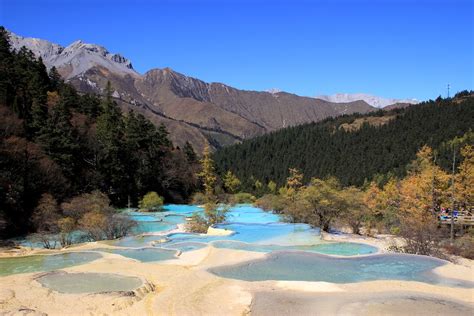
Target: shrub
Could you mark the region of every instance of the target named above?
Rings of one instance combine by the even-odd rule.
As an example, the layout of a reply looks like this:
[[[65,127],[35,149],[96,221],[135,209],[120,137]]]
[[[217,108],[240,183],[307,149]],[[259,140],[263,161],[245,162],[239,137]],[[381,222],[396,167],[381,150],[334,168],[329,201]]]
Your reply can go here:
[[[105,234],[108,239],[114,239],[123,237],[127,235],[131,230],[131,229],[135,227],[137,223],[129,218],[129,217],[117,214],[114,214],[107,222],[105,229]]]
[[[66,247],[72,244],[72,234],[76,228],[76,224],[73,218],[69,217],[63,217],[65,218],[60,218],[57,222],[57,223],[59,230],[59,241],[62,247]]]
[[[38,242],[42,243],[43,247],[46,249],[55,249],[58,242],[57,237],[57,235],[53,234],[49,234],[45,232],[41,232],[39,233],[35,233],[28,237],[28,241],[29,240],[33,242]]]
[[[104,213],[113,211],[110,205],[110,201],[106,194],[99,191],[93,191],[93,192],[80,195],[73,198],[68,202],[61,205],[62,211],[63,209],[63,214],[74,219],[75,221],[79,221],[86,213],[94,211],[97,212],[102,212]]]
[[[100,212],[96,211],[92,211],[85,214],[79,221],[80,228],[85,232],[90,240],[94,241],[101,240],[105,238],[105,232],[107,228],[108,223],[108,219],[106,215]]]
[[[202,205],[206,203],[206,198],[204,194],[200,192],[198,192],[194,194],[191,201],[192,203],[193,204],[198,205]]]
[[[186,225],[186,230],[190,232],[197,233],[206,233],[209,227],[207,221],[202,216],[197,213],[194,213],[191,218]]]
[[[249,193],[245,193],[241,192],[242,193],[237,193],[231,196],[229,200],[230,203],[233,204],[245,204],[254,203],[256,200],[255,196]]]
[[[276,213],[280,213],[284,210],[285,206],[285,200],[282,196],[272,194],[268,194],[256,200],[254,204],[258,207],[268,211],[271,210],[275,212]]]
[[[60,217],[59,208],[57,202],[51,194],[43,194],[35,210],[32,215],[31,219],[31,223],[35,226],[36,230],[36,234],[34,234],[33,239],[42,243],[44,248],[49,249],[54,249],[57,243],[57,239],[55,235],[58,231],[57,221]]]
[[[152,210],[156,210],[160,209],[163,204],[163,198],[159,196],[156,192],[148,192],[142,199],[139,203],[139,205],[140,209],[149,211]]]
[[[474,259],[474,236],[467,235],[455,240],[453,244],[448,244],[444,247],[448,253],[459,256],[469,259]]]

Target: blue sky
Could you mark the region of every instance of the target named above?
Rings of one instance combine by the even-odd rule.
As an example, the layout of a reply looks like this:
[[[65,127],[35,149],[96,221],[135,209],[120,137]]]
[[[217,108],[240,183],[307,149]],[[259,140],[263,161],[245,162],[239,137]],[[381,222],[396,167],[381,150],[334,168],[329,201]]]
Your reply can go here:
[[[446,93],[446,84],[450,83],[453,91],[474,88],[474,0],[356,0],[314,1],[214,0],[136,1],[0,0],[0,24],[20,35],[43,38],[66,46],[77,39],[102,45],[131,59],[136,70],[142,73],[152,68],[170,67],[179,72],[211,82],[222,82],[241,89],[264,90],[275,88],[305,96],[343,92],[351,93],[362,92],[388,97],[428,99]]]

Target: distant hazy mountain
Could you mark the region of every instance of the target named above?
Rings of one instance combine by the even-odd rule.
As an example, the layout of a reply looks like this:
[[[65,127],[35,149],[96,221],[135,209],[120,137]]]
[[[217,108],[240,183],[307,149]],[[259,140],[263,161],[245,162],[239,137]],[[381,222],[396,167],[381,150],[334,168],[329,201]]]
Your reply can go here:
[[[107,81],[110,81],[115,91],[113,95],[124,111],[133,110],[143,114],[156,124],[166,124],[174,143],[181,146],[186,141],[190,141],[199,152],[207,142],[215,148],[233,143],[285,127],[321,120],[327,117],[357,112],[364,113],[376,110],[364,99],[356,99],[341,103],[339,99],[335,102],[315,98],[303,97],[273,89],[268,92],[239,90],[221,83],[208,83],[179,73],[168,68],[151,70],[142,75],[134,70],[130,61],[119,54],[110,53],[107,49],[101,46],[77,41],[66,47],[40,39],[26,38],[10,33],[10,38],[13,48],[17,50],[24,46],[32,51],[36,56],[41,57],[48,68],[55,66],[63,77],[83,92],[102,93]]]
[[[335,103],[344,103],[358,101],[363,101],[372,106],[378,108],[383,108],[397,104],[416,104],[420,102],[415,99],[394,99],[384,98],[367,94],[359,93],[354,94],[340,93],[337,94],[329,95],[320,95],[315,97],[315,98]]]

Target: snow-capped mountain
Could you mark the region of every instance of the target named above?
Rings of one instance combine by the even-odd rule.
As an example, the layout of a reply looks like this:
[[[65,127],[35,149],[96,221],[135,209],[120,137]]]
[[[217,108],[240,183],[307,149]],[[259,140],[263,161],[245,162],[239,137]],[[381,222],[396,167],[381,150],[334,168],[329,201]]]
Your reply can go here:
[[[372,106],[378,108],[384,108],[391,105],[396,104],[416,104],[420,102],[415,99],[394,99],[384,98],[372,95],[360,93],[353,94],[341,93],[330,95],[320,95],[315,97],[315,98],[324,100],[329,102],[338,103],[345,103],[357,101],[363,101]]]
[[[25,46],[34,53],[36,57],[41,57],[45,65],[50,69],[53,65],[58,69],[65,79],[69,79],[84,73],[88,70],[96,66],[101,66],[119,75],[139,75],[133,68],[131,62],[119,54],[113,54],[109,52],[103,47],[98,45],[85,43],[79,40],[74,42],[66,47],[44,40],[35,38],[28,38],[22,37],[10,32],[10,42],[13,49],[18,50]]]

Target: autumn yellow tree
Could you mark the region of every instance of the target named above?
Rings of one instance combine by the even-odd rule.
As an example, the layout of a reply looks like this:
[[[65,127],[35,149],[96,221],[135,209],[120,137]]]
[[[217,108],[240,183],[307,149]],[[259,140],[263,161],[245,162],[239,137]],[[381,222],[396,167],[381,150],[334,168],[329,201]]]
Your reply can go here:
[[[433,213],[439,206],[448,204],[449,175],[434,163],[434,158],[432,149],[428,146],[424,146],[418,151],[416,159],[410,164],[407,177],[402,180],[400,185],[401,205],[402,212],[411,215]]]
[[[287,186],[292,189],[297,190],[301,187],[302,187],[303,174],[297,169],[295,168],[290,168],[289,171],[289,176],[287,179]]]
[[[371,183],[364,194],[364,203],[366,207],[367,217],[367,221],[366,223],[369,229],[375,226],[377,226],[379,232],[384,230],[388,230],[392,233],[397,233],[399,229],[398,211],[399,211],[400,204],[399,181],[394,178],[390,178],[386,184],[381,188],[374,182]]]
[[[198,175],[202,180],[204,188],[204,192],[205,196],[208,201],[215,201],[215,186],[217,179],[215,172],[214,162],[213,161],[211,155],[210,147],[207,144],[203,153],[203,157],[200,161],[201,165],[201,171]]]
[[[367,210],[367,208],[364,202],[364,192],[358,188],[351,186],[352,187],[345,188],[340,191],[339,194],[343,210],[339,210],[340,212],[343,211],[343,218],[346,223],[350,226],[354,234],[360,234],[362,226],[364,225],[369,229],[371,228],[370,225],[366,225],[371,219],[371,214]]]
[[[463,160],[459,167],[459,171],[455,178],[455,187],[454,192],[455,199],[460,206],[466,209],[471,209],[474,205],[474,147],[470,145],[467,145],[461,149],[461,155],[463,158]]]
[[[382,222],[383,218],[383,202],[381,198],[382,196],[382,191],[375,182],[371,182],[370,184],[364,193],[363,197],[363,201],[366,207],[366,212],[369,214],[367,222],[367,227],[369,231],[376,225]]]
[[[294,203],[298,192],[303,186],[302,179],[303,181],[303,175],[298,169],[294,168],[290,168],[289,171],[289,175],[287,179],[286,187],[281,188],[279,193],[291,203]]]
[[[295,194],[294,199],[291,203],[287,203],[285,210],[285,214],[289,217],[291,221],[308,223],[313,226],[318,226],[324,231],[328,231],[332,223],[346,208],[345,202],[340,192],[341,188],[339,183],[336,178],[331,178],[324,180],[313,178],[308,186],[300,188]]]
[[[434,164],[434,156],[431,148],[425,146],[420,149],[415,160],[410,164],[408,175],[400,183],[400,208],[399,212],[401,235],[406,241],[405,251],[412,253],[430,255],[437,250],[437,244],[439,237],[439,233],[437,227],[437,221],[435,210],[442,205],[448,203],[449,176],[440,168]]]
[[[224,177],[223,182],[224,180],[224,187],[228,193],[229,193],[233,194],[237,192],[241,184],[241,181],[233,174],[231,170],[228,170]]]
[[[270,180],[267,185],[267,187],[271,194],[275,194],[276,192],[277,186],[275,182],[271,180]]]
[[[206,232],[208,227],[224,221],[227,212],[227,208],[218,205],[218,203],[215,192],[215,186],[217,179],[214,164],[209,146],[206,146],[203,153],[203,157],[200,161],[201,165],[201,172],[197,175],[201,178],[204,188],[204,197],[205,201],[204,208],[204,218],[198,214],[194,214],[191,221],[188,226],[188,230],[195,232]]]

